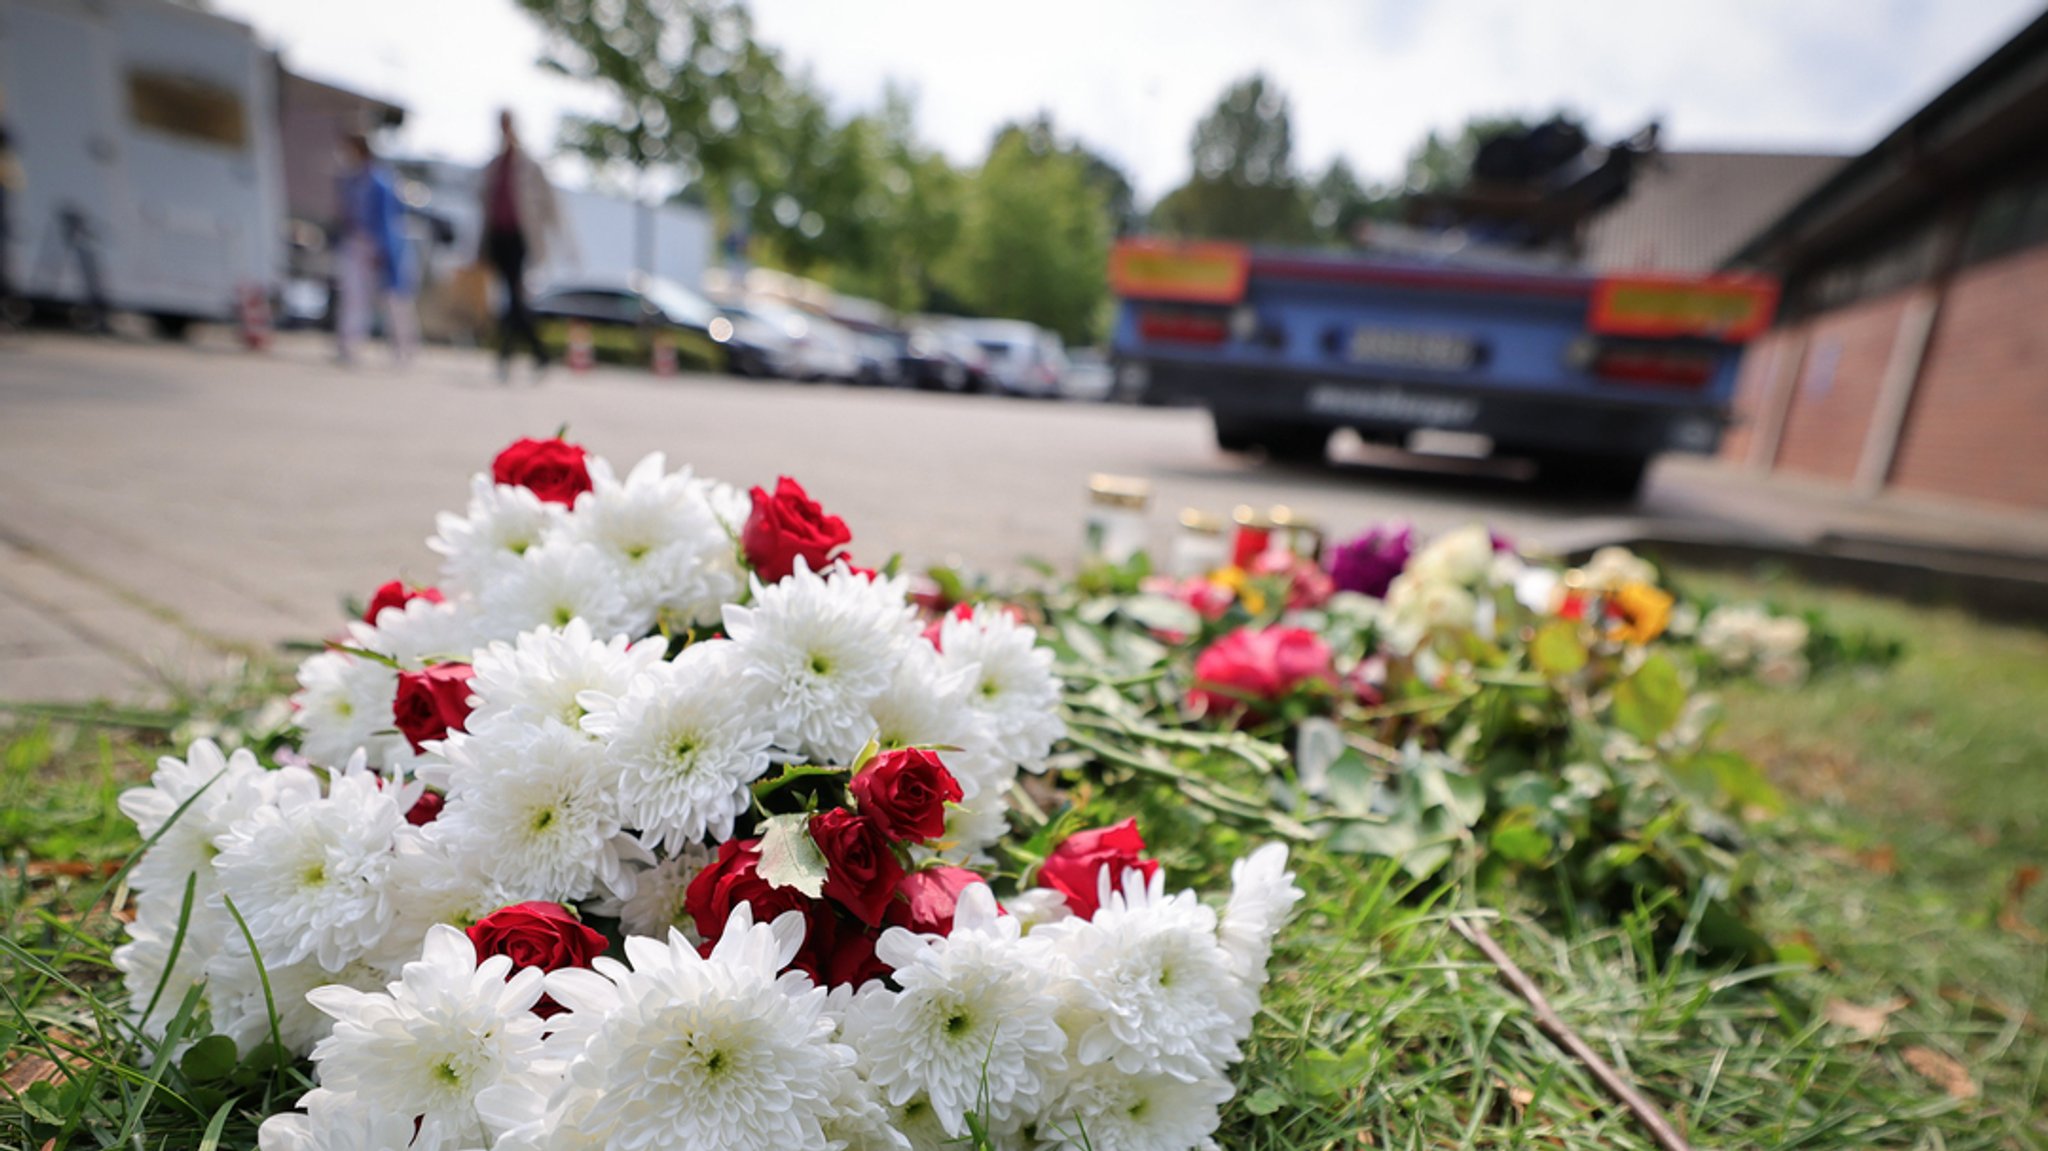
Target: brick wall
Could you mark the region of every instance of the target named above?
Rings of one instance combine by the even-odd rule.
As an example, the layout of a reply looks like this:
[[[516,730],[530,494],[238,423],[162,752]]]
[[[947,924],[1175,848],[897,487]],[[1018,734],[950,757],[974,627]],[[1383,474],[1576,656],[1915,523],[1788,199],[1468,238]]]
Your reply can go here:
[[[1803,361],[1793,381],[1796,391],[1786,417],[1776,461],[1778,470],[1847,483],[1852,480],[1867,437],[1869,422],[1909,292],[1902,290],[1810,318],[1802,326],[1806,340]]]
[[[2048,509],[2048,247],[2038,247],[1960,272],[1949,287],[1893,465],[1892,488]]]

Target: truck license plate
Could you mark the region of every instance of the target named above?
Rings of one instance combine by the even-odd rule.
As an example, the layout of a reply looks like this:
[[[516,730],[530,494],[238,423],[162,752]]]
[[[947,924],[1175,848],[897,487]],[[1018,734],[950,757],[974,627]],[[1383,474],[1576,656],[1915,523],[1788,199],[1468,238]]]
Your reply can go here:
[[[1464,371],[1479,366],[1482,358],[1480,342],[1464,336],[1406,329],[1364,326],[1353,329],[1347,351],[1349,360],[1355,363],[1382,366],[1408,367],[1442,371]]]
[[[1471,398],[1417,393],[1396,386],[1366,387],[1320,384],[1311,388],[1306,399],[1307,408],[1312,413],[1344,419],[1363,420],[1419,427],[1458,428],[1474,423],[1480,411],[1479,401]]]

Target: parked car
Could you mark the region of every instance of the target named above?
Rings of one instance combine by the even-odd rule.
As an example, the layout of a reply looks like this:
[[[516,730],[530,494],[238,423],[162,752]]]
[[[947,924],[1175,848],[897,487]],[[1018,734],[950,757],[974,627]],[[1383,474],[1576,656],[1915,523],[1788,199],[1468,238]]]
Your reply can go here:
[[[905,383],[920,389],[956,392],[976,390],[978,384],[986,383],[985,354],[970,340],[941,326],[929,324],[916,324],[905,334],[900,362]]]
[[[1012,395],[1043,397],[1057,396],[1066,365],[1064,346],[1058,336],[1027,322],[1014,320],[955,320],[953,327],[973,340],[988,356],[988,377],[995,388]]]
[[[671,281],[636,273],[626,276],[559,280],[538,293],[531,305],[543,345],[555,356],[565,355],[572,324],[587,324],[595,357],[604,361],[643,365],[651,364],[656,336],[666,336],[674,346],[679,368],[723,372],[748,359],[750,350],[733,346],[733,334],[721,342],[713,333],[714,324],[726,318],[708,300]]]
[[[862,366],[856,335],[838,323],[779,301],[763,297],[749,297],[738,306],[748,314],[774,326],[789,343],[789,353],[781,374],[794,379],[851,382],[858,378]]]
[[[723,326],[714,320],[709,330],[714,339],[725,343],[732,349],[731,370],[737,374],[752,377],[785,377],[794,375],[795,345],[788,335],[775,323],[737,304],[720,304],[720,311],[727,323]]]
[[[1088,402],[1103,402],[1111,397],[1114,381],[1113,372],[1104,353],[1099,348],[1076,349],[1070,353],[1066,370],[1060,381],[1060,392],[1065,398]]]

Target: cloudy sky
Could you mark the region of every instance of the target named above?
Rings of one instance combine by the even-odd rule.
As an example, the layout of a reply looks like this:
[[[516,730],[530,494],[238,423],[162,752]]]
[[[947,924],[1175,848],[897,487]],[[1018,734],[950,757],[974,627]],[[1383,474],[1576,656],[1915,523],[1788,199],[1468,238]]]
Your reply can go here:
[[[874,106],[889,78],[917,91],[921,133],[959,163],[977,162],[997,124],[1046,108],[1060,126],[1124,165],[1147,200],[1186,177],[1191,126],[1230,81],[1262,68],[1291,95],[1298,165],[1313,172],[1341,153],[1370,178],[1395,176],[1407,151],[1428,129],[1452,129],[1473,113],[1573,108],[1601,135],[1621,136],[1658,117],[1670,147],[1858,151],[1871,143],[2042,10],[2042,0],[1261,0],[1040,0],[1010,4],[945,0],[754,0],[758,36],[810,71],[842,112]],[[467,160],[488,154],[493,110],[508,104],[520,110],[530,138],[548,139],[563,110],[603,111],[604,97],[534,68],[541,37],[509,0],[213,0],[216,9],[253,23],[301,71],[389,96],[410,109],[402,148]]]

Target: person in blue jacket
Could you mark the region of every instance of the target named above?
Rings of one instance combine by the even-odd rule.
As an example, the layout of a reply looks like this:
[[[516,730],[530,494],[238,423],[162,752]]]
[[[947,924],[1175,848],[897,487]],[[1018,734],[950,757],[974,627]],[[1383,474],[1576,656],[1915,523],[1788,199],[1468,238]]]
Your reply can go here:
[[[336,326],[338,359],[347,364],[354,361],[359,346],[371,333],[373,310],[380,297],[384,303],[386,331],[396,360],[402,364],[410,360],[417,345],[417,321],[410,253],[403,230],[404,205],[399,199],[392,174],[378,160],[366,135],[350,134],[343,145],[345,170],[338,187],[338,218],[334,246],[338,300]]]

